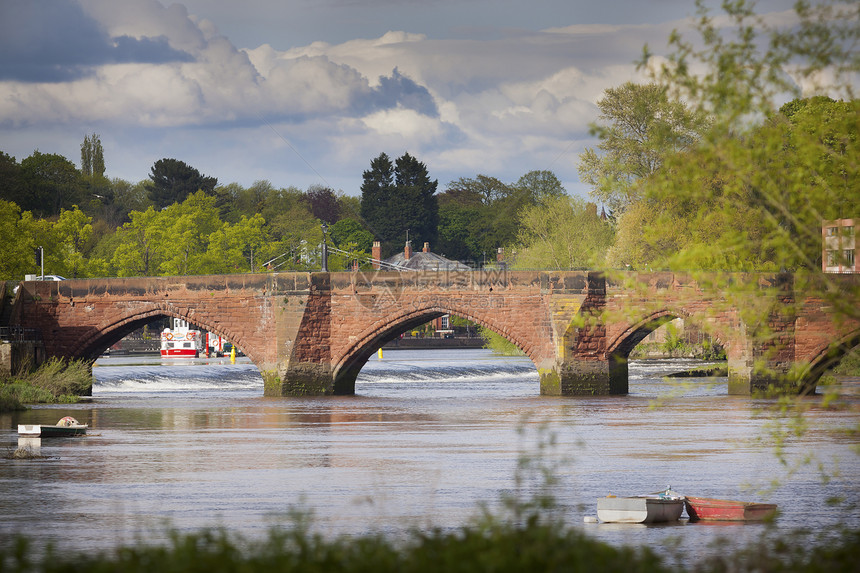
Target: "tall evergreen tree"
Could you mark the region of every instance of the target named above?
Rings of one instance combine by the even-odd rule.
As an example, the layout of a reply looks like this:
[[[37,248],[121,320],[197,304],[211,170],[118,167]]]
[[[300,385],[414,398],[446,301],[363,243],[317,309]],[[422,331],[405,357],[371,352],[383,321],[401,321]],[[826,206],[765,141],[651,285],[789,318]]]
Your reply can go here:
[[[363,180],[361,188],[361,203],[360,212],[362,217],[375,237],[382,241],[389,241],[396,232],[396,226],[390,218],[390,206],[394,193],[394,167],[389,157],[384,152],[372,160],[370,169],[363,172]]]
[[[164,158],[156,162],[151,169],[150,178],[154,184],[150,191],[150,198],[156,207],[162,208],[178,202],[184,201],[189,195],[201,190],[208,195],[212,195],[217,182],[217,178],[204,176],[196,169],[177,159]]]
[[[438,233],[438,205],[435,194],[439,181],[430,180],[426,165],[407,153],[396,160],[393,166],[387,154],[383,153],[371,162],[371,169],[363,173],[361,214],[368,227],[382,243],[384,257],[403,248],[407,235],[417,248],[424,242],[435,243]]]

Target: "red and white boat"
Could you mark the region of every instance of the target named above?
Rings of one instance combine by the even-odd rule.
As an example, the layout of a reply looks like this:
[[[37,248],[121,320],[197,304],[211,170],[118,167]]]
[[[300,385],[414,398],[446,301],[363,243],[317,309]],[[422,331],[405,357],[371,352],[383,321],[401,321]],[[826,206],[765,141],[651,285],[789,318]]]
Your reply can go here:
[[[194,358],[199,357],[204,350],[204,337],[201,331],[191,328],[187,321],[177,318],[173,318],[173,329],[165,328],[161,334],[161,358]]]
[[[777,504],[772,504],[685,496],[686,510],[691,521],[763,521],[771,518],[776,514]]]

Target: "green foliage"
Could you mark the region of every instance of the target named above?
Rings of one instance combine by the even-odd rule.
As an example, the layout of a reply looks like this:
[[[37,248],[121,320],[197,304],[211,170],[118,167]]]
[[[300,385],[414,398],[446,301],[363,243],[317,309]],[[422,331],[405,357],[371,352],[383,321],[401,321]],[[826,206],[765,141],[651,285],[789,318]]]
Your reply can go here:
[[[61,209],[69,209],[75,204],[80,205],[85,203],[83,180],[80,173],[72,162],[59,154],[41,154],[38,150],[21,162],[21,171],[24,182],[23,193],[14,199],[24,210],[33,212],[36,216],[46,217],[59,215]]]
[[[520,229],[515,247],[516,255],[514,266],[518,268],[552,268],[556,269],[589,268],[602,265],[607,250],[612,243],[613,230],[610,224],[599,217],[595,206],[577,198],[565,195],[547,200],[543,203],[524,208],[520,214]]]
[[[666,88],[655,83],[644,85],[629,82],[619,87],[605,90],[604,96],[598,103],[601,124],[592,124],[592,132],[600,137],[598,151],[588,147],[580,157],[579,172],[581,180],[592,187],[590,195],[608,207],[614,215],[620,215],[629,205],[638,201],[641,195],[640,182],[652,175],[661,167],[666,156],[685,151],[695,144],[705,123],[703,115],[690,112],[682,102],[668,98]]]
[[[545,204],[562,197],[566,195],[566,191],[554,173],[546,170],[540,171],[535,170],[527,173],[520,178],[514,186],[515,190],[523,194],[528,198],[529,202],[536,205]]]
[[[84,250],[93,232],[92,218],[86,215],[75,205],[72,210],[62,210],[58,220],[52,227],[56,238],[54,242],[61,265],[56,266],[57,273],[70,278],[76,278],[83,275],[86,260]]]
[[[7,280],[23,280],[25,274],[30,272],[34,269],[32,232],[28,227],[31,218],[22,219],[20,209],[15,203],[0,200],[0,236],[16,239],[4,242],[4,256],[0,258],[0,279]]]
[[[439,195],[439,245],[433,249],[452,259],[481,262],[495,259],[495,252],[500,247],[513,244],[520,229],[520,213],[524,208],[552,200],[564,194],[564,190],[554,173],[546,171],[533,171],[521,177],[516,184],[508,185],[494,178],[484,175],[473,178],[463,178],[450,182],[444,192]]]
[[[51,358],[32,372],[21,372],[4,380],[0,380],[0,412],[14,410],[23,408],[22,404],[41,403],[73,403],[78,401],[78,396],[91,394],[92,376],[88,363],[81,361],[66,361],[55,358]]]
[[[481,337],[486,341],[484,347],[492,350],[494,354],[505,356],[525,356],[524,352],[512,342],[488,328],[484,327],[479,327],[478,331]]]
[[[407,152],[393,163],[384,152],[371,161],[371,168],[363,173],[361,204],[361,215],[368,229],[381,241],[383,257],[389,256],[403,247],[408,235],[413,244],[419,245],[426,241],[434,244],[437,236],[438,218],[438,204],[435,195],[438,182],[430,180],[426,166]]]
[[[95,133],[91,135],[86,135],[81,146],[81,171],[84,177],[95,179],[104,178],[105,167],[103,149],[99,136]]]
[[[163,158],[155,162],[151,169],[150,178],[154,184],[150,189],[150,199],[157,208],[163,208],[178,202],[182,202],[191,194],[201,191],[208,194],[212,194],[217,183],[217,178],[204,176],[196,169],[179,160],[167,158]]]

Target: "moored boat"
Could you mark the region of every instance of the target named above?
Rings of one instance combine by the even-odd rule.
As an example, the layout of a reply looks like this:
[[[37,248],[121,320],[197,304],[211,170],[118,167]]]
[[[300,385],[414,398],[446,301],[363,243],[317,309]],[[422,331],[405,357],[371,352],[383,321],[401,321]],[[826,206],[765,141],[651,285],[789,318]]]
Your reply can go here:
[[[608,523],[664,523],[678,520],[684,508],[684,497],[668,494],[669,490],[664,494],[627,497],[606,496],[598,499],[597,510],[597,516],[600,521]]]
[[[172,329],[166,328],[161,332],[161,358],[195,358],[199,357],[203,348],[203,336],[201,331],[190,328],[188,322],[181,319],[174,318]]]
[[[66,416],[58,421],[57,425],[32,425],[18,424],[18,433],[21,436],[34,437],[59,437],[81,435],[86,433],[88,425],[79,423],[76,419],[70,416]]]
[[[691,521],[763,521],[771,518],[776,514],[777,504],[772,504],[686,496],[685,501],[686,509]]]

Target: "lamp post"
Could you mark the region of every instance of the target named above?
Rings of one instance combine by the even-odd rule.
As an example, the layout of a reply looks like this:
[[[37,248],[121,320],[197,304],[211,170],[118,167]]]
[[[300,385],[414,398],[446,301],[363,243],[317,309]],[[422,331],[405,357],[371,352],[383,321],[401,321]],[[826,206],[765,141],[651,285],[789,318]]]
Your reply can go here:
[[[322,272],[328,272],[328,267],[327,260],[328,256],[327,239],[326,234],[327,236],[328,226],[324,221],[321,225],[323,234],[322,255]]]

